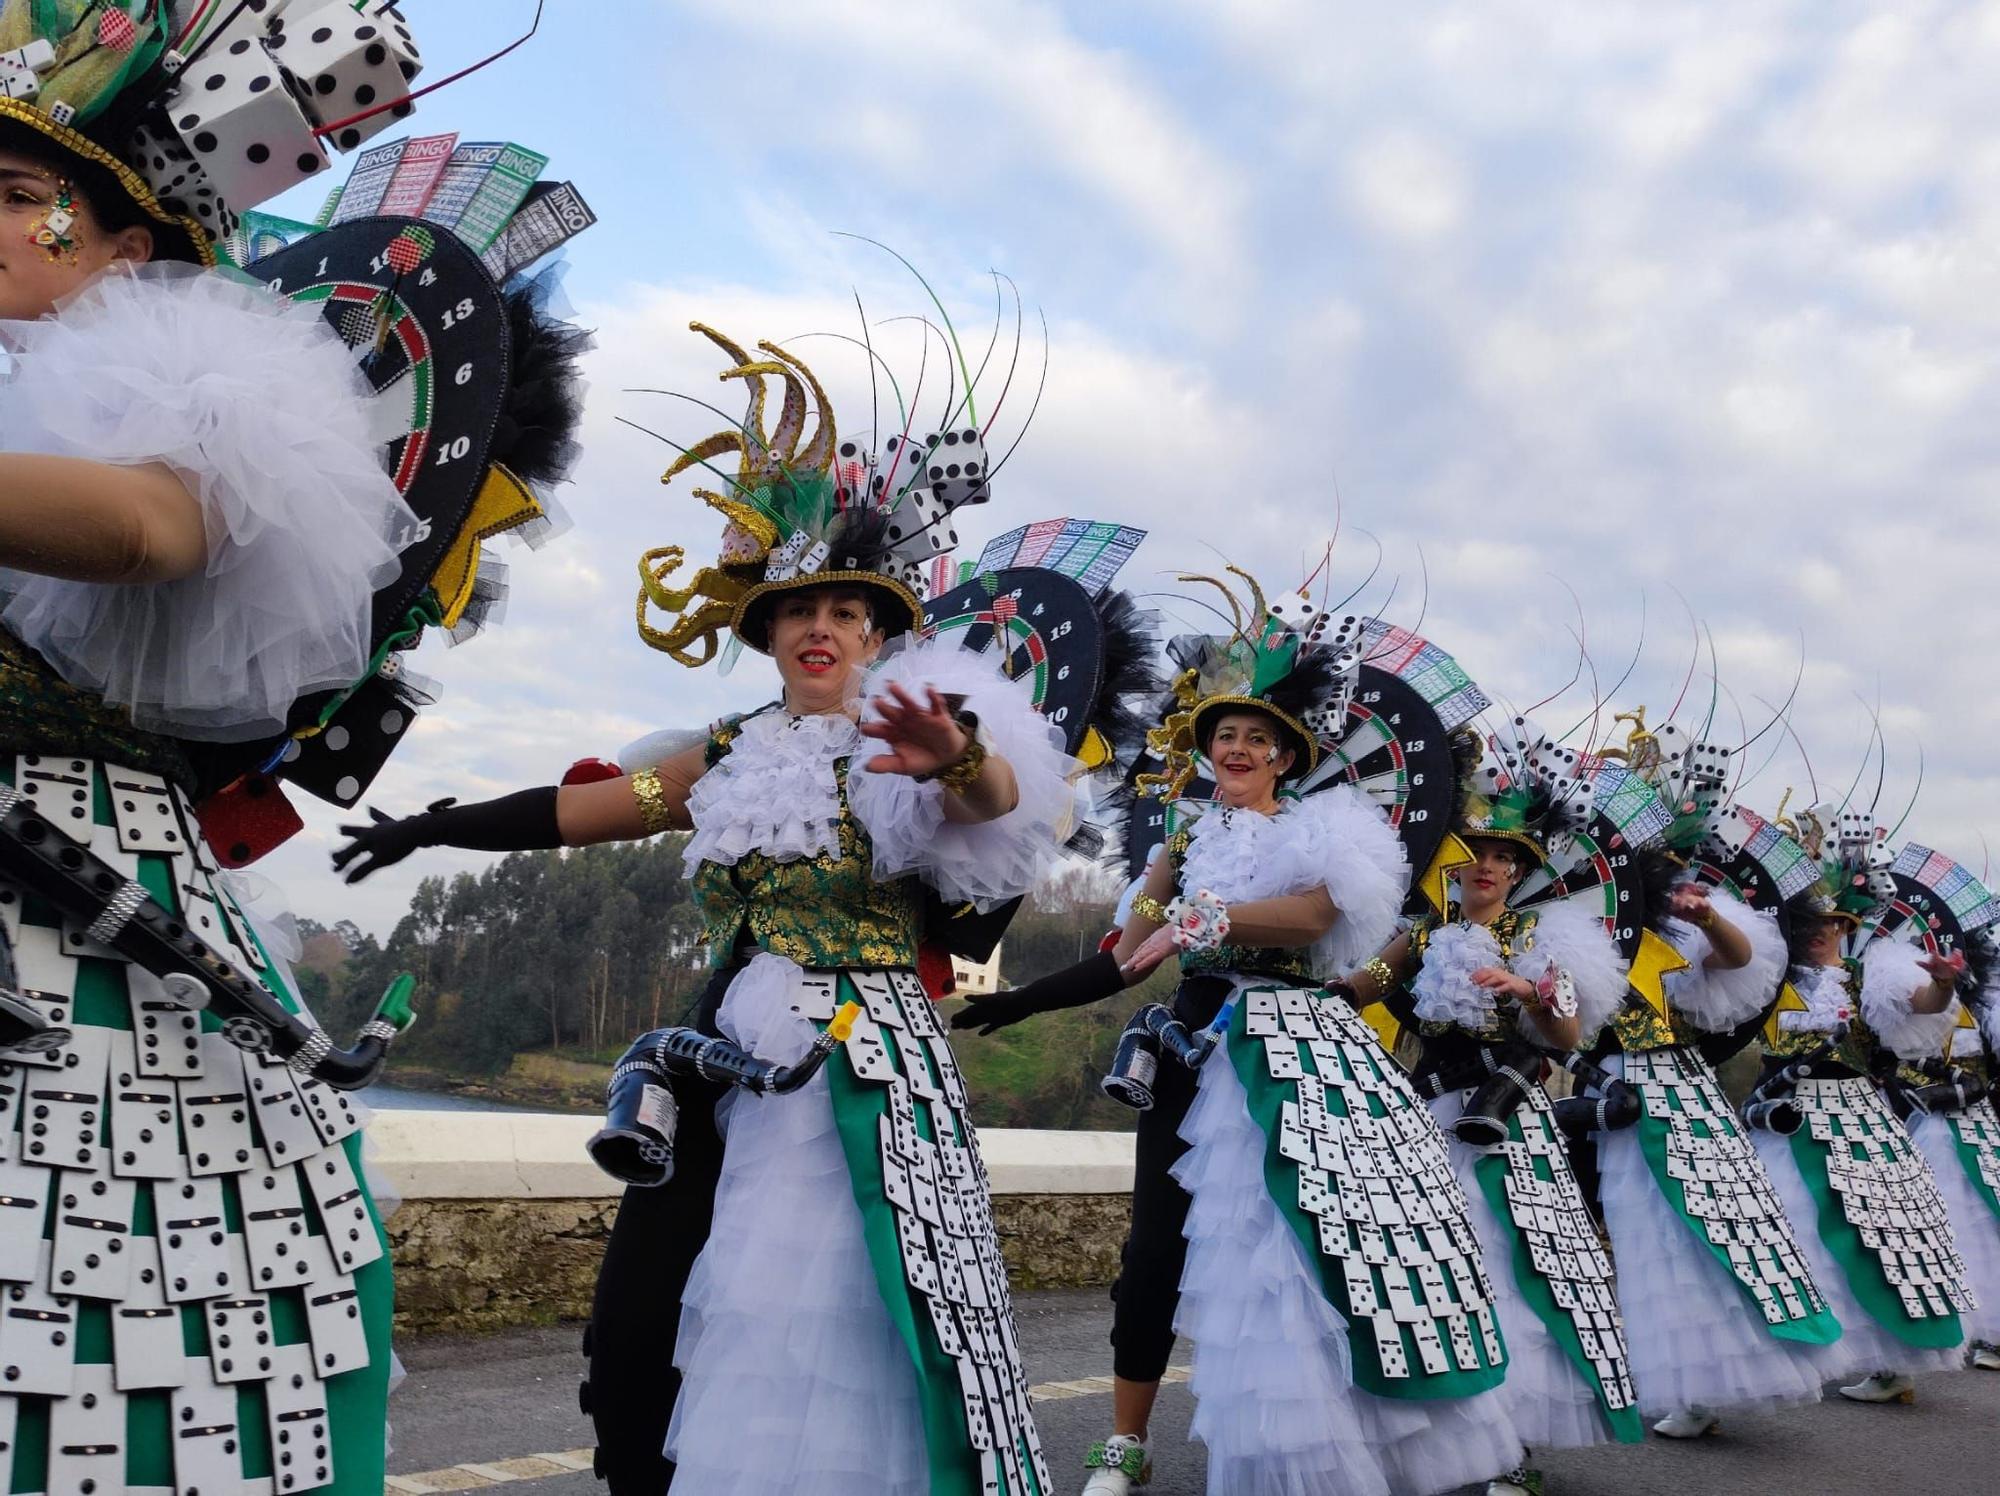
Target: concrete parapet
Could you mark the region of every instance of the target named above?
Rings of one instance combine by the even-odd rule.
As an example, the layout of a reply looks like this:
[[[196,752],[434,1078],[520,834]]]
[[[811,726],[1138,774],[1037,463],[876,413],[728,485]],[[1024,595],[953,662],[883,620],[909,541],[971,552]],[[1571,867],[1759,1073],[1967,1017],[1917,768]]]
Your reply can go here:
[[[591,1117],[523,1112],[439,1112],[384,1110],[371,1123],[372,1161],[404,1201],[388,1222],[398,1276],[397,1322],[404,1332],[485,1330],[584,1316],[621,1187],[591,1164],[582,1145],[599,1124]],[[1109,1284],[1128,1221],[1134,1150],[1132,1134],[996,1129],[980,1133],[981,1150],[994,1186],[996,1221],[1011,1275],[1019,1288]]]

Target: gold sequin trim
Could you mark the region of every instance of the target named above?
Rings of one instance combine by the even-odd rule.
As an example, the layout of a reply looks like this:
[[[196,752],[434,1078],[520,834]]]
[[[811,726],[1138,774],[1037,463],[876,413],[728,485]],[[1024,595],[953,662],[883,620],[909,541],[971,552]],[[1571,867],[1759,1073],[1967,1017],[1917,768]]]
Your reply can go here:
[[[647,836],[671,829],[672,813],[656,768],[648,768],[631,775],[629,781],[640,812],[641,822]]]
[[[1143,892],[1134,897],[1132,904],[1132,913],[1163,926],[1169,922],[1168,910],[1160,901]]]

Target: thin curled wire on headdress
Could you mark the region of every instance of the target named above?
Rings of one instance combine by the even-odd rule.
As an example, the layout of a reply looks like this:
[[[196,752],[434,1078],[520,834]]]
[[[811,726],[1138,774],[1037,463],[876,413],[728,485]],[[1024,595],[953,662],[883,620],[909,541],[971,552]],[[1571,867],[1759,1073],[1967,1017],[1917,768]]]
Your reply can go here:
[[[1046,391],[1050,364],[1050,340],[1046,315],[1038,307],[1038,315],[1042,330],[1042,365],[1034,398],[1027,416],[1006,452],[992,465],[990,472],[996,474],[1010,461],[1037,415]]]
[[[1615,700],[1634,672],[1642,656],[1646,640],[1646,598],[1643,591],[1640,595],[1641,611],[1638,640],[1632,658],[1618,680],[1606,691],[1598,693],[1593,682],[1594,708],[1590,717],[1580,719],[1562,734],[1560,740],[1564,741],[1588,720],[1593,723],[1592,738],[1595,734],[1595,720],[1604,702]],[[1613,717],[1614,723],[1625,718],[1623,713]]]
[[[1702,637],[1700,623],[1686,597],[1676,588],[1670,588],[1681,602],[1687,614],[1694,640],[1689,666],[1684,676],[1682,685],[1665,719],[1664,723],[1672,723],[1676,720],[1698,668]]]
[[[1917,744],[1918,761],[1916,779],[1909,801],[1893,827],[1889,831],[1885,839],[1892,844],[1913,811],[1921,792],[1925,776],[1925,758],[1922,744],[1920,740]]]

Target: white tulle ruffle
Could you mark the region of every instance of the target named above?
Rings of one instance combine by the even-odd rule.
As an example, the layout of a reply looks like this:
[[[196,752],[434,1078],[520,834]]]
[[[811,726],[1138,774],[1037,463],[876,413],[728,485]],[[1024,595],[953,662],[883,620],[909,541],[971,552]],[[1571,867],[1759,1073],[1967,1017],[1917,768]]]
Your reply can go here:
[[[1960,1313],[1968,1338],[2000,1344],[2000,1220],[1965,1170],[1950,1118],[1940,1115],[1921,1115],[1910,1122],[1911,1136],[1926,1158],[1946,1204],[1959,1254],[1965,1265],[1965,1281],[1979,1307]]]
[[[188,738],[240,742],[282,731],[288,709],[301,694],[356,682],[370,657],[372,593],[398,575],[398,552],[416,536],[416,521],[386,474],[379,437],[371,433],[366,386],[348,349],[313,307],[295,304],[233,273],[164,264],[104,273],[46,318],[0,324],[17,368],[0,390],[0,438],[9,450],[72,456],[122,466],[163,463],[178,473],[203,510],[208,551],[205,570],[180,580],[129,585],[72,581],[17,572],[0,572],[0,624],[45,656],[65,679],[128,711],[139,726]]]
[[[1180,882],[1186,889],[1208,888],[1228,903],[1287,896],[1324,888],[1341,914],[1329,931],[1311,948],[1316,976],[1341,976],[1382,949],[1394,935],[1411,874],[1402,843],[1379,808],[1353,786],[1339,785],[1283,802],[1274,815],[1211,805],[1192,824]]]
[[[1613,1438],[1600,1410],[1594,1387],[1577,1369],[1521,1294],[1515,1275],[1517,1270],[1511,1228],[1496,1214],[1486,1197],[1474,1167],[1483,1154],[1455,1138],[1448,1143],[1452,1166],[1466,1195],[1508,1355],[1507,1377],[1500,1389],[1516,1434],[1531,1449],[1588,1447]],[[1436,1122],[1447,1132],[1463,1112],[1467,1092],[1454,1092],[1427,1103]]]
[[[1686,970],[1665,973],[1663,987],[1670,1006],[1694,1027],[1705,1032],[1724,1033],[1747,1021],[1770,1002],[1784,978],[1789,959],[1786,942],[1773,914],[1756,910],[1721,890],[1711,891],[1710,905],[1715,915],[1746,935],[1752,956],[1742,968],[1712,969],[1705,965],[1714,947],[1700,928],[1679,920],[1668,920],[1665,934],[1689,965]]]
[[[1804,1010],[1785,1010],[1776,1016],[1781,1032],[1831,1034],[1853,1017],[1855,1004],[1847,985],[1845,967],[1796,966],[1791,969],[1790,978],[1794,990],[1804,1005]]]
[[[1572,903],[1558,902],[1540,908],[1527,950],[1517,951],[1510,967],[1516,975],[1536,984],[1554,967],[1568,974],[1573,981],[1582,1036],[1580,1047],[1586,1047],[1623,1004],[1626,993],[1626,964],[1599,917]],[[1540,1039],[1525,1006],[1519,1017],[1523,1032]]]
[[[1462,922],[1443,924],[1430,934],[1419,970],[1411,983],[1415,1016],[1428,1022],[1449,1023],[1473,1030],[1483,1030],[1496,1008],[1493,993],[1470,980],[1474,971],[1503,964],[1499,944],[1488,927]]]
[[[756,851],[779,861],[810,858],[837,851],[840,813],[835,761],[849,756],[850,805],[869,742],[850,719],[840,714],[795,716],[778,709],[744,718],[727,754],[697,780],[688,796],[688,814],[695,829],[684,850],[684,869],[691,876],[703,861],[732,867],[744,856]]]
[[[1203,1069],[1197,1096],[1179,1133],[1191,1146],[1172,1172],[1193,1199],[1184,1229],[1189,1242],[1175,1329],[1193,1343],[1194,1437],[1207,1446],[1209,1490],[1243,1496],[1423,1496],[1494,1476],[1516,1464],[1520,1450],[1500,1389],[1458,1400],[1399,1401],[1372,1396],[1353,1387],[1346,1323],[1320,1290],[1316,1270],[1270,1197],[1262,1166],[1268,1142],[1248,1114],[1244,1093],[1225,1052],[1218,1052]]]
[[[1007,761],[1018,788],[1018,803],[1007,814],[976,825],[945,820],[942,785],[918,782],[905,775],[867,772],[860,754],[847,781],[849,804],[873,840],[875,876],[884,880],[915,872],[948,903],[969,902],[982,911],[1028,892],[1052,863],[1071,828],[1076,798],[1069,777],[1076,764],[1062,748],[1060,731],[1035,709],[1028,680],[1011,681],[999,674],[990,655],[965,649],[950,639],[919,641],[881,659],[864,680],[864,722],[875,716],[872,701],[895,683],[922,701],[926,689],[963,699],[964,708],[975,715],[990,753]]]
[[[1958,1369],[1964,1358],[1963,1345],[1937,1349],[1918,1349],[1897,1338],[1870,1315],[1849,1289],[1844,1271],[1818,1233],[1818,1210],[1798,1168],[1790,1139],[1761,1129],[1752,1131],[1753,1141],[1793,1228],[1800,1250],[1831,1311],[1842,1326],[1842,1335],[1829,1346],[1789,1344],[1786,1349],[1824,1380],[1861,1376],[1884,1370],[1914,1374]]]
[[[1618,1270],[1618,1286],[1632,1376],[1642,1412],[1652,1417],[1691,1407],[1761,1411],[1820,1400],[1818,1373],[1769,1332],[1732,1275],[1668,1201],[1646,1159],[1635,1130],[1599,1134],[1600,1199]],[[1611,1056],[1606,1065],[1619,1070],[1621,1057]]]
[[[1862,1017],[1881,1044],[1902,1060],[1915,1061],[1942,1055],[1946,1040],[1956,1026],[1959,1010],[1956,998],[1935,1014],[1916,1013],[1910,1006],[1915,994],[1931,984],[1932,979],[1919,963],[1924,953],[1911,944],[1880,937],[1869,944],[1863,956],[1863,976],[1860,1002]]]
[[[768,1097],[733,1091],[718,1114],[725,1145],[712,1231],[686,1285],[676,1359],[685,1379],[668,1431],[667,1453],[678,1464],[675,1487],[717,1496],[922,1496],[929,1484],[915,1372],[880,1298],[836,1125],[825,1071],[796,1092]],[[791,1009],[799,968],[767,952],[754,958],[728,989],[717,1022],[730,1039],[767,1059],[794,1060],[813,1042],[814,1026]]]

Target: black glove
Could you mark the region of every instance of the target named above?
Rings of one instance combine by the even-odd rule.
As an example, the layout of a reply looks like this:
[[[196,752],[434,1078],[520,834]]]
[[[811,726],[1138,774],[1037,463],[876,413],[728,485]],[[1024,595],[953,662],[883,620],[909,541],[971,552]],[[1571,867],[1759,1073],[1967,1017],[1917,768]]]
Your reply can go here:
[[[555,848],[563,845],[556,814],[557,786],[542,786],[474,805],[460,806],[451,797],[434,802],[423,814],[396,819],[370,807],[371,824],[346,824],[338,828],[352,839],[332,854],[332,866],[337,873],[361,858],[344,877],[349,885],[400,861],[421,847],[445,845],[478,850],[514,851]]]
[[[1008,992],[970,1001],[967,1007],[953,1014],[950,1021],[952,1029],[976,1028],[983,1036],[1042,1012],[1082,1006],[1123,990],[1126,981],[1114,954],[1105,950],[1073,966]]]

